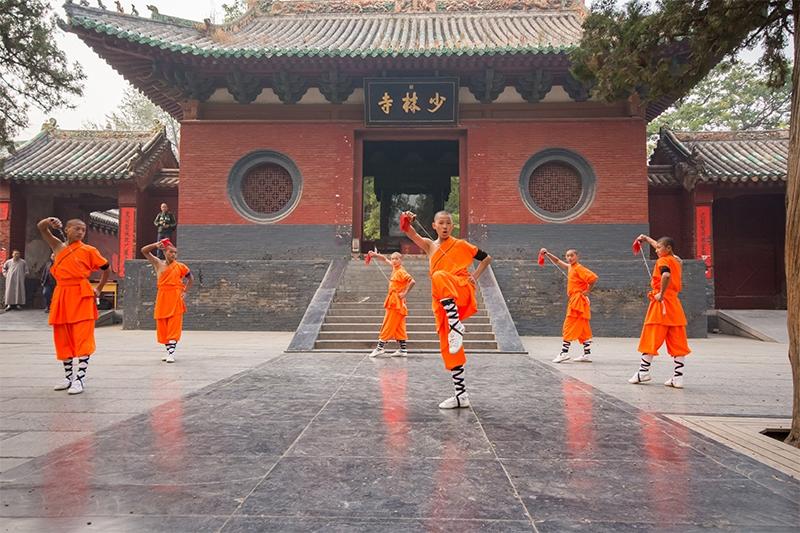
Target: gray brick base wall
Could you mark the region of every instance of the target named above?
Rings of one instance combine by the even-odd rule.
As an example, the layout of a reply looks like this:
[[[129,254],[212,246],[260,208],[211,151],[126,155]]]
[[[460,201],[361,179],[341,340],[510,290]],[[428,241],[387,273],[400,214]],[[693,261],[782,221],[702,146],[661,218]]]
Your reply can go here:
[[[187,312],[184,316],[184,330],[240,330],[295,331],[330,263],[324,260],[265,261],[183,260],[193,272],[195,284],[186,296]],[[153,310],[156,292],[156,280],[149,262],[141,260],[125,262],[124,305],[123,329],[154,329]]]
[[[492,264],[498,283],[506,299],[509,310],[521,335],[537,335],[560,336],[566,307],[566,279],[549,263],[544,267],[539,267],[534,259],[524,260],[495,260]],[[600,278],[591,294],[593,335],[600,337],[636,337],[640,334],[647,305],[648,279],[642,261],[638,260],[612,260],[584,261],[584,265],[598,274]],[[683,264],[683,289],[680,296],[688,321],[687,332],[689,337],[702,338],[707,337],[707,283],[702,262],[685,260]],[[650,262],[651,270],[654,262]]]
[[[608,260],[631,256],[631,243],[638,234],[648,232],[648,224],[485,224],[475,224],[470,227],[469,240],[484,250],[495,258],[512,259],[522,259],[535,258],[540,248],[544,247],[561,257],[568,247],[578,249],[584,257],[595,260],[604,259]]]
[[[350,225],[288,225],[284,224],[264,225],[187,225],[178,227],[178,245],[182,259],[199,259],[274,260],[317,259],[349,256],[352,242],[352,230]]]

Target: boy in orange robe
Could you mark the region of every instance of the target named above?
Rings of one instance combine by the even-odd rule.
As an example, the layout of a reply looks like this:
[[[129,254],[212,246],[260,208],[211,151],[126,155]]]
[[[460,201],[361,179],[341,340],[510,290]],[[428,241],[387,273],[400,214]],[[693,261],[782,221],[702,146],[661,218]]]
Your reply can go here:
[[[177,249],[172,245],[161,241],[144,246],[140,251],[153,266],[157,277],[157,286],[158,290],[154,310],[154,317],[156,321],[157,341],[166,347],[167,354],[161,360],[170,363],[175,363],[174,354],[182,332],[182,321],[186,308],[184,300],[185,292],[193,285],[193,278],[189,268],[184,264],[177,261]],[[153,255],[152,250],[160,249],[164,253],[165,261]]]
[[[463,336],[465,329],[462,321],[473,315],[477,310],[475,291],[476,281],[493,259],[485,252],[466,241],[451,236],[453,225],[451,214],[446,211],[440,211],[435,214],[432,226],[438,235],[436,241],[421,237],[412,226],[416,215],[411,212],[402,213],[410,222],[406,229],[401,228],[409,238],[427,254],[429,260],[432,291],[432,307],[435,317],[436,327],[440,340],[440,351],[446,368],[451,371],[455,389],[455,395],[441,402],[439,409],[468,408],[470,404],[463,377],[466,358],[463,346]],[[472,274],[466,269],[477,259],[480,263]]]
[[[562,351],[552,362],[559,363],[570,360],[569,351],[571,340],[578,340],[583,346],[584,353],[575,359],[576,362],[591,362],[591,343],[592,333],[590,325],[591,314],[590,303],[588,296],[598,279],[595,273],[579,263],[579,255],[576,249],[568,249],[565,255],[566,263],[543,248],[539,254],[545,254],[560,266],[568,269],[567,284],[568,306],[562,329]]]
[[[109,263],[97,249],[82,242],[86,232],[86,224],[78,219],[68,220],[64,229],[67,240],[66,244],[55,237],[52,231],[62,229],[62,223],[58,218],[48,217],[38,222],[37,227],[46,243],[50,246],[55,257],[51,270],[56,286],[51,302],[48,322],[53,328],[56,357],[63,362],[66,376],[64,380],[56,386],[53,390],[67,390],[69,394],[81,394],[84,389],[84,382],[89,359],[95,350],[94,327],[98,314],[96,301],[109,277]],[[98,269],[102,272],[97,288],[93,290],[88,280],[90,274]],[[73,360],[78,357],[78,370],[73,380]]]
[[[407,344],[406,319],[408,312],[406,304],[406,296],[415,284],[415,279],[402,267],[402,255],[397,252],[392,253],[389,259],[378,253],[370,251],[369,255],[373,258],[377,258],[388,263],[392,266],[392,273],[389,279],[388,293],[384,302],[385,314],[376,348],[370,353],[370,357],[378,357],[385,354],[385,345],[387,341],[393,339],[397,340],[400,346],[391,356],[396,357],[407,357]]]
[[[658,256],[652,275],[651,283],[652,289],[648,295],[650,302],[645,318],[638,349],[642,354],[639,370],[628,380],[632,385],[651,381],[650,366],[660,347],[666,340],[667,352],[674,360],[674,369],[672,377],[665,382],[665,386],[683,389],[683,371],[685,356],[690,353],[686,331],[687,320],[678,296],[682,286],[682,265],[680,259],[674,255],[674,241],[668,237],[662,237],[657,241],[644,234],[637,236],[638,241],[646,241],[655,248]]]

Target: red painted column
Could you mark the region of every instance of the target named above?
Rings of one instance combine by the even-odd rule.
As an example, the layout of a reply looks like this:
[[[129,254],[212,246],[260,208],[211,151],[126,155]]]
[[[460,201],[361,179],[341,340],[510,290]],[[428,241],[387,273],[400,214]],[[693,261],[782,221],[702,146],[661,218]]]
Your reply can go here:
[[[699,188],[695,190],[694,199],[695,241],[695,258],[703,260],[706,266],[705,274],[707,279],[713,278],[713,220],[712,215],[713,191]]]
[[[8,249],[10,246],[10,235],[11,231],[10,224],[10,186],[8,182],[0,182],[0,265],[8,258],[10,253]]]
[[[124,264],[125,260],[134,259],[136,254],[136,230],[137,192],[134,186],[130,188],[120,189],[118,201],[119,209],[119,254],[116,260],[116,270],[120,278],[124,278],[125,267]]]

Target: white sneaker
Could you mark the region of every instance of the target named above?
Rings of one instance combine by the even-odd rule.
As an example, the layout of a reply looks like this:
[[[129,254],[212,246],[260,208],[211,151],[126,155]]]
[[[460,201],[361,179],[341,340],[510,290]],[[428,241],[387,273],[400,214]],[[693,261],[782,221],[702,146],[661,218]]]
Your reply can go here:
[[[68,394],[73,395],[82,393],[84,391],[83,382],[79,379],[75,379],[72,383],[68,390]]]
[[[174,363],[175,361],[174,355],[173,354],[169,354],[162,360],[168,363]]]
[[[666,386],[681,389],[683,388],[683,376],[672,376],[663,384]]]
[[[647,382],[651,381],[652,378],[649,372],[645,372],[637,371],[637,373],[632,376],[628,381],[629,383],[634,384],[638,384]]]
[[[454,396],[447,399],[441,402],[438,406],[441,409],[446,409],[465,408],[470,406],[469,398],[466,392],[459,397]]]
[[[167,357],[166,355],[162,357],[161,360],[162,362],[166,362],[168,357],[168,355]]]
[[[450,354],[455,354],[459,352],[463,345],[463,335],[465,331],[465,326],[459,321],[449,330],[448,337],[448,345]]]
[[[382,356],[385,354],[385,349],[383,348],[376,347],[369,355],[369,357],[374,358]]]
[[[592,360],[589,355],[585,354],[579,356],[574,359],[575,362],[588,362],[588,363],[592,362]]]
[[[570,355],[567,353],[561,352],[557,357],[552,360],[553,363],[560,363],[566,361],[570,359]]]
[[[72,381],[66,378],[64,378],[59,384],[55,386],[53,390],[57,391],[66,390],[70,388],[72,384]]]
[[[409,356],[407,350],[397,349],[399,350],[397,350],[391,354],[391,357],[405,357]]]

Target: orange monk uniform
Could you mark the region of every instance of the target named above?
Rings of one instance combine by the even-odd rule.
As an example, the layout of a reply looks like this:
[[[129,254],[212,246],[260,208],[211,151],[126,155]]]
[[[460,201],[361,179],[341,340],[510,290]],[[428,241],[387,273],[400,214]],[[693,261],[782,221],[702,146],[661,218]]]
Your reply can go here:
[[[592,338],[590,323],[591,314],[589,298],[581,294],[597,281],[598,277],[595,273],[582,265],[576,263],[570,266],[567,281],[568,306],[562,329],[563,341],[577,340],[582,343]]]
[[[159,276],[157,284],[158,290],[154,311],[154,317],[156,321],[157,339],[159,343],[164,344],[170,341],[179,341],[181,336],[183,315],[187,309],[183,297],[185,286],[182,280],[190,271],[187,265],[174,260]]]
[[[654,268],[651,281],[652,289],[648,295],[650,302],[646,315],[638,349],[642,354],[658,355],[658,350],[666,340],[667,351],[672,357],[684,356],[690,353],[687,340],[686,329],[687,320],[678,297],[682,287],[682,264],[673,254],[658,258]],[[661,275],[665,268],[669,269],[670,275],[670,281],[661,303],[653,298],[661,290]]]
[[[437,332],[440,339],[440,350],[445,366],[449,370],[465,364],[466,360],[463,346],[456,354],[449,354],[448,336],[449,328],[447,317],[440,300],[448,298],[452,298],[455,302],[458,310],[459,318],[462,321],[473,315],[477,310],[477,303],[475,295],[475,288],[471,280],[467,267],[471,265],[475,256],[478,252],[478,248],[464,240],[449,237],[430,258],[430,271],[432,287],[432,307],[435,317]]]
[[[52,297],[48,323],[53,326],[54,341],[57,359],[62,360],[91,355],[95,350],[94,327],[98,314],[94,291],[88,280],[90,273],[108,265],[108,261],[92,246],[76,241],[69,245],[57,255],[50,271],[57,283]]]
[[[389,287],[387,296],[384,302],[385,315],[379,335],[379,339],[384,341],[392,339],[397,340],[407,340],[406,323],[406,317],[408,313],[407,307],[405,301],[398,295],[406,290],[413,279],[401,265],[394,267],[389,282]]]

